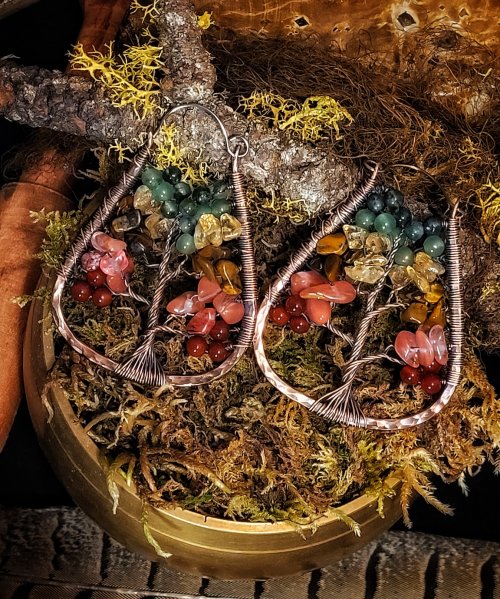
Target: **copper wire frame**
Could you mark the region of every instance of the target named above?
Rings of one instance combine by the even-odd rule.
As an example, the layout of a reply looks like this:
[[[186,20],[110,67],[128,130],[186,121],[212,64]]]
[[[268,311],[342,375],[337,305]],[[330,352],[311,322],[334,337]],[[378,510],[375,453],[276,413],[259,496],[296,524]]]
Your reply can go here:
[[[272,368],[266,355],[264,344],[264,335],[270,310],[288,285],[291,275],[302,268],[315,252],[317,241],[326,235],[336,231],[341,225],[352,219],[374,186],[379,165],[369,162],[366,165],[370,172],[369,178],[314,231],[309,240],[293,253],[286,267],[281,270],[269,289],[257,313],[254,341],[254,350],[257,362],[268,381],[283,394],[307,408],[333,422],[382,431],[396,431],[420,425],[438,414],[449,402],[460,380],[463,356],[463,320],[464,316],[460,262],[459,229],[457,203],[448,219],[446,230],[446,252],[449,323],[448,348],[449,352],[445,384],[439,396],[430,406],[418,413],[399,418],[373,418],[365,416],[352,394],[352,387],[358,368],[368,361],[379,359],[399,360],[386,352],[366,358],[361,358],[361,351],[368,337],[371,319],[387,307],[395,307],[396,303],[374,311],[375,300],[384,282],[385,276],[368,296],[367,302],[368,310],[362,320],[355,341],[344,335],[346,341],[352,343],[353,349],[344,369],[342,382],[339,388],[317,400],[295,389],[281,378]],[[342,336],[342,332],[329,324],[327,328],[333,333]],[[389,268],[392,262],[397,242],[388,257]],[[410,165],[392,165],[405,167]]]
[[[257,287],[253,240],[246,200],[243,177],[238,168],[240,159],[249,152],[248,140],[240,135],[229,136],[223,123],[215,113],[202,105],[191,103],[176,106],[164,115],[162,122],[177,112],[190,109],[199,110],[216,121],[224,138],[226,149],[232,161],[231,179],[233,188],[235,214],[242,227],[242,233],[238,240],[242,270],[242,298],[245,310],[238,337],[228,358],[213,369],[204,373],[180,375],[166,373],[156,354],[154,344],[156,334],[167,329],[159,324],[161,305],[167,283],[178,273],[169,270],[173,248],[173,239],[178,227],[173,227],[167,240],[159,269],[157,285],[149,308],[147,324],[140,343],[131,355],[120,363],[103,355],[77,338],[67,323],[63,311],[63,296],[65,288],[82,256],[90,248],[92,235],[107,226],[119,201],[129,193],[140,176],[149,159],[155,135],[150,134],[147,141],[134,156],[130,166],[116,186],[112,187],[92,218],[82,230],[70,249],[64,262],[58,273],[53,289],[52,302],[54,320],[58,330],[73,349],[97,365],[117,375],[141,384],[156,386],[168,385],[186,387],[208,383],[226,374],[239,360],[252,343],[255,326],[257,303]],[[130,288],[127,294],[134,299],[138,298]]]

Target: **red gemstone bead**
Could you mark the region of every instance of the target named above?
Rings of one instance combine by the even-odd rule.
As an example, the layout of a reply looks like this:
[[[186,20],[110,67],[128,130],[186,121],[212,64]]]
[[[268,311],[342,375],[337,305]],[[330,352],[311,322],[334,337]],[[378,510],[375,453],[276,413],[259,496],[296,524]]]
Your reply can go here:
[[[310,328],[310,324],[308,320],[303,316],[291,316],[289,326],[292,331],[299,334],[303,334],[307,332]]]
[[[421,379],[421,373],[419,369],[406,365],[401,369],[400,374],[401,380],[406,384],[411,385],[415,385],[419,383]]]
[[[224,361],[228,357],[230,352],[226,346],[222,343],[218,342],[213,342],[215,343],[211,343],[208,349],[208,354],[212,361],[218,363]]]
[[[100,308],[103,308],[110,305],[113,299],[112,293],[108,288],[104,287],[98,287],[92,294],[92,300],[95,305]]]
[[[280,326],[283,326],[287,324],[289,320],[289,316],[287,312],[283,306],[279,305],[274,307],[270,309],[269,317],[272,322]]]
[[[205,354],[208,348],[208,343],[203,337],[199,336],[193,336],[188,339],[186,343],[186,349],[189,356],[199,357]]]
[[[422,365],[422,369],[427,373],[437,373],[444,367],[435,360],[433,360],[433,361],[430,365],[426,366]]]
[[[216,320],[216,321],[212,328],[210,332],[210,336],[213,340],[222,342],[228,340],[230,333],[229,325],[222,320]]]
[[[290,316],[298,316],[304,313],[306,308],[306,304],[305,300],[298,295],[290,295],[287,299],[285,305],[286,310]]]
[[[71,294],[74,301],[81,302],[85,302],[91,298],[93,289],[91,287],[87,282],[83,281],[77,281],[72,285],[71,290]]]
[[[433,395],[437,393],[441,390],[442,384],[441,378],[435,374],[426,374],[423,378],[421,382],[421,387],[424,392],[430,395]]]
[[[95,288],[104,286],[106,282],[106,275],[99,269],[87,272],[86,278],[88,282],[91,286]]]

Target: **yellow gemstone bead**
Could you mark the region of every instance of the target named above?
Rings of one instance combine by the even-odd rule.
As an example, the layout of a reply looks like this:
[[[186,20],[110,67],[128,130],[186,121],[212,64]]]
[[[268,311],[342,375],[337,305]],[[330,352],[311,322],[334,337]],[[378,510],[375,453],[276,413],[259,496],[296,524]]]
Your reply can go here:
[[[208,245],[220,246],[223,242],[222,233],[222,228],[219,219],[212,214],[204,214],[201,215],[195,228],[194,237],[195,246],[198,250],[203,248]]]
[[[316,248],[317,253],[321,255],[335,254],[340,255],[344,254],[348,248],[347,239],[345,235],[340,232],[330,234],[324,237],[318,241]]]
[[[438,276],[444,274],[445,270],[442,264],[432,259],[429,255],[424,252],[418,252],[415,256],[413,267],[416,271],[425,277],[429,283],[434,282]]]
[[[339,255],[332,254],[327,256],[324,265],[324,270],[325,274],[330,282],[337,281],[342,261]]]
[[[212,245],[208,245],[198,251],[198,255],[213,261],[224,259],[228,259],[232,255],[232,251],[230,248],[221,246],[222,247],[216,247]]]
[[[422,324],[426,321],[428,312],[428,308],[425,304],[421,303],[414,302],[409,305],[407,309],[403,311],[401,315],[401,319],[403,323],[409,323]]]
[[[424,294],[430,292],[430,284],[428,280],[424,275],[417,271],[411,266],[407,266],[406,271],[409,278]]]
[[[397,289],[401,289],[408,285],[412,281],[409,277],[407,272],[406,267],[398,265],[393,265],[389,271],[388,275],[392,283],[393,287]]]
[[[352,225],[343,225],[343,230],[345,235],[347,239],[348,249],[363,249],[364,245],[369,233],[366,229]]]
[[[217,279],[214,267],[210,260],[202,256],[198,253],[191,255],[193,271],[198,274],[202,274],[206,276],[210,281],[216,281]]]
[[[222,229],[222,237],[223,241],[230,241],[236,239],[241,236],[242,230],[242,226],[239,220],[235,217],[227,213],[223,213],[220,217],[220,222]]]
[[[365,248],[368,253],[373,254],[381,254],[389,251],[392,247],[392,242],[389,236],[385,234],[372,232],[367,237],[365,243]]]
[[[234,262],[224,259],[218,261],[215,266],[216,273],[222,278],[222,290],[229,295],[239,295],[242,291],[242,286],[238,267]]]
[[[444,300],[440,299],[435,305],[431,313],[425,322],[424,325],[428,327],[431,327],[435,325],[439,325],[444,328],[446,324],[446,316],[444,306]]]
[[[444,295],[444,288],[442,284],[438,283],[431,283],[429,292],[424,295],[424,298],[428,303],[433,304],[437,303]]]

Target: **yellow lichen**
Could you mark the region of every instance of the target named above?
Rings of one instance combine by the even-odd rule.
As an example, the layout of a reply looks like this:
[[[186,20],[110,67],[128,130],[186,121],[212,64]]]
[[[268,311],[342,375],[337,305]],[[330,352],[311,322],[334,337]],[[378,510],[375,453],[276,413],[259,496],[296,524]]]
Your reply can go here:
[[[204,30],[208,29],[210,26],[214,24],[214,22],[212,19],[212,15],[213,13],[205,11],[203,14],[198,16],[197,18],[197,22],[199,27]]]
[[[500,247],[500,181],[493,183],[489,182],[481,186],[477,192],[478,201],[481,212],[480,225],[483,236],[488,243],[496,238],[496,242]]]
[[[130,13],[133,14],[138,13],[142,13],[142,21],[148,20],[154,22],[160,13],[158,8],[156,5],[156,0],[146,0],[146,3],[142,3],[141,0],[132,0],[130,6]]]
[[[262,92],[254,91],[251,95],[240,100],[240,107],[247,113],[249,118],[254,118],[266,121],[267,124],[280,130],[294,132],[304,141],[316,141],[327,136],[332,129],[335,134],[335,139],[341,139],[340,125],[348,125],[354,120],[349,112],[334,99],[328,96],[310,96],[302,103],[296,100],[284,98],[277,94],[270,92]]]

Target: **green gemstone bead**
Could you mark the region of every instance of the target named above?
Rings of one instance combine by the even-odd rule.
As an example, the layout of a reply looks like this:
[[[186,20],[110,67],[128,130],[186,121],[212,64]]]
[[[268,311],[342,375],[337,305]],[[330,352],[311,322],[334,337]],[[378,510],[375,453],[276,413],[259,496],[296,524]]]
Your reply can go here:
[[[151,167],[146,167],[142,173],[141,178],[142,183],[152,190],[154,189],[163,182],[163,177],[161,171],[155,168]]]
[[[168,200],[162,203],[160,207],[160,211],[162,215],[166,218],[174,218],[178,213],[178,206],[176,202],[172,200]]]
[[[419,240],[423,237],[424,233],[424,228],[422,222],[418,221],[414,221],[408,225],[404,228],[404,232],[411,242],[415,242]]]
[[[439,236],[435,235],[431,235],[425,239],[423,246],[425,253],[432,257],[438,257],[442,255],[445,249],[445,244],[443,240]]]
[[[198,187],[193,190],[192,194],[192,198],[197,202],[201,204],[207,204],[211,199],[211,194],[210,190],[206,187]]]
[[[204,214],[212,214],[212,209],[210,205],[204,204],[205,205],[198,206],[197,210],[193,218],[197,221],[198,221],[200,217]]]
[[[401,191],[393,188],[389,188],[385,194],[385,202],[387,209],[391,211],[395,211],[403,205],[403,195]]]
[[[385,202],[383,198],[380,194],[376,192],[372,192],[372,194],[368,197],[367,201],[367,205],[368,209],[377,214],[381,213],[385,207]]]
[[[176,244],[176,249],[180,254],[189,255],[196,251],[196,248],[192,234],[184,233],[177,239]]]
[[[219,218],[223,213],[230,213],[232,208],[231,204],[227,200],[223,199],[217,199],[219,200],[214,200],[211,206],[212,210],[212,214]]]
[[[409,247],[405,246],[399,247],[394,256],[394,261],[397,265],[404,266],[411,266],[414,262],[414,253]]]
[[[218,180],[211,185],[212,193],[214,200],[222,200],[228,199],[231,194],[231,191],[226,181],[222,180]]]
[[[369,230],[371,229],[374,223],[376,217],[375,213],[370,210],[366,209],[361,209],[356,213],[355,218],[355,224],[359,227]]]
[[[197,204],[195,202],[190,199],[184,199],[181,203],[180,201],[179,208],[180,212],[188,216],[194,216],[198,208]]]
[[[186,198],[190,196],[192,192],[191,187],[186,183],[181,181],[174,186],[174,197],[179,200]]]
[[[156,204],[160,204],[173,199],[174,195],[174,187],[169,183],[164,181],[159,184],[156,188],[152,190],[152,196],[153,200]]]
[[[168,166],[164,171],[164,178],[169,182],[174,185],[180,182],[182,178],[182,171],[178,167],[174,166]]]
[[[188,216],[184,216],[179,219],[179,227],[182,233],[188,233],[192,234],[193,233],[195,228],[196,222],[192,217]]]
[[[388,213],[381,213],[375,218],[374,222],[374,226],[377,232],[381,233],[390,234],[396,227],[396,222],[395,217]]]

